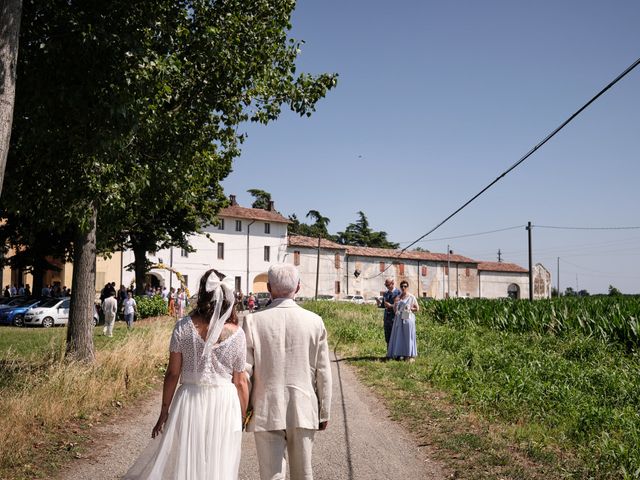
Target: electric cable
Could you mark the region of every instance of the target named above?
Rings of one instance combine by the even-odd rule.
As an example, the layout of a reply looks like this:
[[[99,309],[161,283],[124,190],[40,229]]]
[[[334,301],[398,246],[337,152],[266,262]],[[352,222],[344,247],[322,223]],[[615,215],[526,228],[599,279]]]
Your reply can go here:
[[[638,58],[613,80],[581,107],[518,160],[500,175],[434,227],[416,240],[400,250],[396,257],[397,259],[408,249],[435,231],[456,215],[488,190],[499,181],[525,161],[559,132],[601,96],[616,84],[640,64],[640,58]],[[374,278],[384,273],[387,269],[385,270],[370,278]]]

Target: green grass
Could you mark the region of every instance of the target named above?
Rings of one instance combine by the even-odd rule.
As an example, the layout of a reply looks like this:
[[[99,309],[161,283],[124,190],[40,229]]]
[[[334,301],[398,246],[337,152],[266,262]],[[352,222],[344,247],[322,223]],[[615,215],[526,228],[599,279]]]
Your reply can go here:
[[[319,302],[304,305],[323,316],[332,342],[343,357],[349,358],[358,367],[364,381],[386,399],[394,417],[402,420],[418,433],[424,430],[424,423],[440,424],[440,430],[427,432],[432,436],[441,436],[440,448],[465,458],[465,466],[476,465],[472,478],[492,478],[496,475],[511,475],[515,478],[640,478],[640,359],[621,344],[608,345],[601,338],[574,331],[569,336],[535,331],[512,331],[492,328],[480,322],[464,322],[454,318],[442,323],[434,321],[429,310],[420,313],[417,320],[418,358],[416,363],[370,361],[385,356],[381,311],[374,308]],[[513,454],[522,460],[518,465],[505,466],[505,455]],[[446,402],[432,402],[433,392],[446,392]],[[462,419],[478,426],[478,431],[467,431]],[[484,475],[482,467],[491,472]],[[531,462],[536,465],[532,474]]]
[[[103,337],[101,326],[94,328],[96,362],[90,365],[63,361],[66,328],[38,329],[0,328],[0,398],[2,398],[4,415],[0,416],[0,479],[51,478],[64,463],[72,460],[76,454],[84,454],[92,426],[115,413],[114,406],[125,405],[157,385],[168,358],[168,342],[175,319],[164,317],[137,322],[133,330],[128,331],[122,322],[117,322],[113,338]]]

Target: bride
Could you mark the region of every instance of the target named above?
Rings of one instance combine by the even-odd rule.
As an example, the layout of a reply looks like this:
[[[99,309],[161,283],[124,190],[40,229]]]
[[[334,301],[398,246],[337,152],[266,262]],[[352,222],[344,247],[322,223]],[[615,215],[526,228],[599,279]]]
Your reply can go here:
[[[170,342],[169,364],[165,375],[160,416],[152,431],[152,442],[123,479],[184,479],[237,480],[241,448],[242,425],[248,402],[248,385],[245,372],[246,342],[243,330],[239,326],[234,306],[235,298],[233,289],[216,270],[211,269],[201,277],[196,308],[176,323]],[[176,393],[176,386],[180,378],[181,384]]]

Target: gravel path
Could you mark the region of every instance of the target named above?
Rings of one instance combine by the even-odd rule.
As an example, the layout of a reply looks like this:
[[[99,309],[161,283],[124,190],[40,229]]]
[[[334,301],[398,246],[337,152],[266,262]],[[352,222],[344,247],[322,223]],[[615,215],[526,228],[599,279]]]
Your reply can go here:
[[[429,458],[425,448],[419,448],[415,439],[398,424],[389,419],[388,413],[379,400],[358,382],[351,368],[334,358],[332,368],[334,389],[333,394],[332,417],[326,432],[317,432],[314,448],[314,480],[368,480],[404,478],[419,480],[436,480],[448,478],[443,467]],[[128,411],[136,413],[128,416],[126,410],[120,423],[97,427],[97,435],[92,452],[85,457],[76,460],[58,476],[58,480],[110,480],[120,478],[146,446],[160,406],[160,391]],[[257,458],[252,434],[244,434],[240,480],[258,480]]]

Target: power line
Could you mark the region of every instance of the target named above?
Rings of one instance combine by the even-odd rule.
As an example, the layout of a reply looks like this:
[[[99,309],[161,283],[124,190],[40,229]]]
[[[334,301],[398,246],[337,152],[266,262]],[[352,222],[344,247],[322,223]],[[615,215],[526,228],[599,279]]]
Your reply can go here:
[[[513,226],[494,230],[460,235],[448,237],[440,237],[442,238],[423,240],[426,242],[432,242],[446,240],[462,238],[477,236],[489,234],[511,230],[517,229],[524,228],[525,225],[519,225]],[[401,243],[409,243],[407,242],[398,242]]]
[[[533,225],[533,227],[538,228],[554,229],[573,230],[631,230],[640,229],[640,226],[631,226],[609,227],[579,227],[557,226]]]
[[[480,191],[429,231],[407,246],[401,251],[404,251],[427,236],[432,233],[457,214],[509,173],[516,168],[553,137],[583,111],[602,95],[617,83],[640,64],[640,58],[639,58],[628,67],[611,82],[593,97],[559,126],[555,129],[517,161],[490,183]]]

